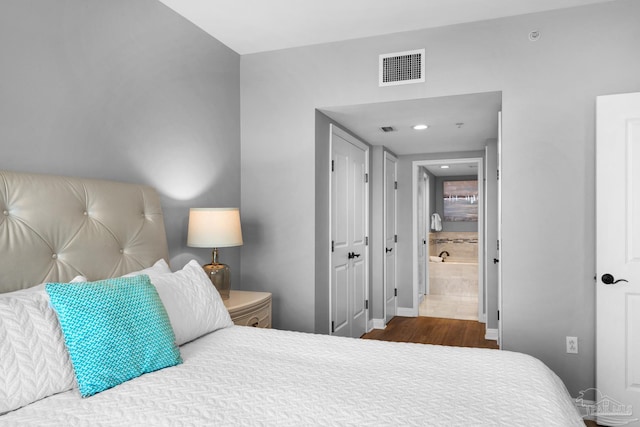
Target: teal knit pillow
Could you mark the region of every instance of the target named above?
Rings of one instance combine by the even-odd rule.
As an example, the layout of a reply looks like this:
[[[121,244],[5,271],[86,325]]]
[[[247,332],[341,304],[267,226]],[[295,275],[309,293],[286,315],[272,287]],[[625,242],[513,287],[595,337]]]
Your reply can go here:
[[[51,283],[46,285],[46,290],[50,297],[51,304],[57,314],[70,356],[81,396],[87,397],[149,372],[176,365],[182,362],[168,316],[155,288],[146,275],[73,284]]]

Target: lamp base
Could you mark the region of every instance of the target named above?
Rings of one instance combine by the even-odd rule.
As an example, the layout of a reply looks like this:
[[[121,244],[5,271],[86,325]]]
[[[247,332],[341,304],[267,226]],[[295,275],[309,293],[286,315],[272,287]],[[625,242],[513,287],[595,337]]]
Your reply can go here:
[[[212,283],[216,288],[223,299],[229,299],[230,293],[230,270],[228,265],[220,263],[214,263],[210,264],[207,264],[202,267],[210,279]]]

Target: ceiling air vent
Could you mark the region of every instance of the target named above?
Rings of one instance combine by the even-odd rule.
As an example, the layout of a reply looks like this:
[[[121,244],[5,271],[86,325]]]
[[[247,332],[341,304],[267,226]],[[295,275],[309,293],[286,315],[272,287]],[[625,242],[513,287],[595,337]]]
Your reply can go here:
[[[418,50],[406,51],[379,55],[379,86],[388,86],[424,82],[425,80],[425,63],[424,59],[425,53],[425,49],[416,49]]]
[[[392,132],[396,130],[391,126],[382,126],[381,129],[383,132]]]

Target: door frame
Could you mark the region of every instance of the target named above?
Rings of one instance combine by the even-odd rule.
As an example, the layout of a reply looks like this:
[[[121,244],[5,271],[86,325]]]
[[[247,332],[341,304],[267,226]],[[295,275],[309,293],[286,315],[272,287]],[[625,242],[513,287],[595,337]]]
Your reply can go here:
[[[329,164],[330,166],[333,158],[333,135],[336,134],[351,144],[361,149],[365,152],[365,174],[370,177],[370,148],[369,146],[341,128],[330,122],[329,143]],[[329,188],[329,197],[328,210],[329,214],[328,241],[329,259],[330,261],[328,267],[329,271],[328,294],[329,299],[328,310],[328,327],[329,335],[333,334],[331,327],[333,306],[332,305],[332,261],[333,253],[331,249],[332,233],[333,226],[332,219],[332,203],[333,197],[332,186],[330,183]],[[364,261],[365,259],[365,299],[370,302],[365,309],[365,331],[370,333],[371,329],[369,323],[371,305],[370,300],[370,254],[368,242],[365,246]],[[370,178],[365,182],[365,196],[364,217],[365,228],[367,236],[366,239],[369,240],[370,228]],[[332,171],[329,167],[329,182],[332,183]]]
[[[423,277],[424,283],[424,294],[422,294],[420,289],[418,289],[419,294],[418,297],[418,304],[422,303],[425,294],[427,294],[429,290],[429,279],[428,268],[429,250],[430,242],[429,238],[430,228],[430,216],[428,213],[428,209],[430,206],[429,199],[430,201],[430,179],[428,174],[425,170],[422,177],[418,176],[419,179],[423,180],[424,189],[423,200],[423,207],[424,217],[426,224],[426,243],[422,243],[428,247],[425,250],[425,264]],[[416,243],[419,244],[418,239],[422,238],[422,236],[416,236]],[[420,168],[423,166],[418,166],[417,174],[420,174]],[[418,285],[419,283],[420,276],[418,271]],[[417,188],[416,190],[416,201],[417,199]],[[416,232],[417,230],[417,221],[416,223]],[[416,254],[416,262],[418,261]]]
[[[419,316],[419,295],[417,239],[418,226],[417,203],[417,180],[420,166],[429,166],[445,164],[473,163],[477,163],[478,189],[478,197],[479,201],[478,206],[478,320],[483,323],[486,323],[486,314],[484,313],[485,299],[486,298],[484,286],[484,264],[486,256],[484,252],[484,210],[485,198],[483,185],[484,179],[484,159],[481,157],[471,157],[469,158],[464,158],[428,160],[418,160],[412,161],[412,246],[412,262],[413,278],[412,282],[413,296],[413,316]],[[427,273],[428,275],[429,266],[427,261]],[[430,290],[426,287],[426,291]]]

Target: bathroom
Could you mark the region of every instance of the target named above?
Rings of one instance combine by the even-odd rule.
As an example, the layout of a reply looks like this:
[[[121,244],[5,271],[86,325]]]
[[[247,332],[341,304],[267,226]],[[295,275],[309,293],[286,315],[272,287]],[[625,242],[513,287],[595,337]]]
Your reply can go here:
[[[430,209],[428,244],[428,289],[420,306],[419,314],[423,316],[478,321],[478,191],[478,183],[477,176],[470,175],[466,176],[435,176],[435,209]]]

